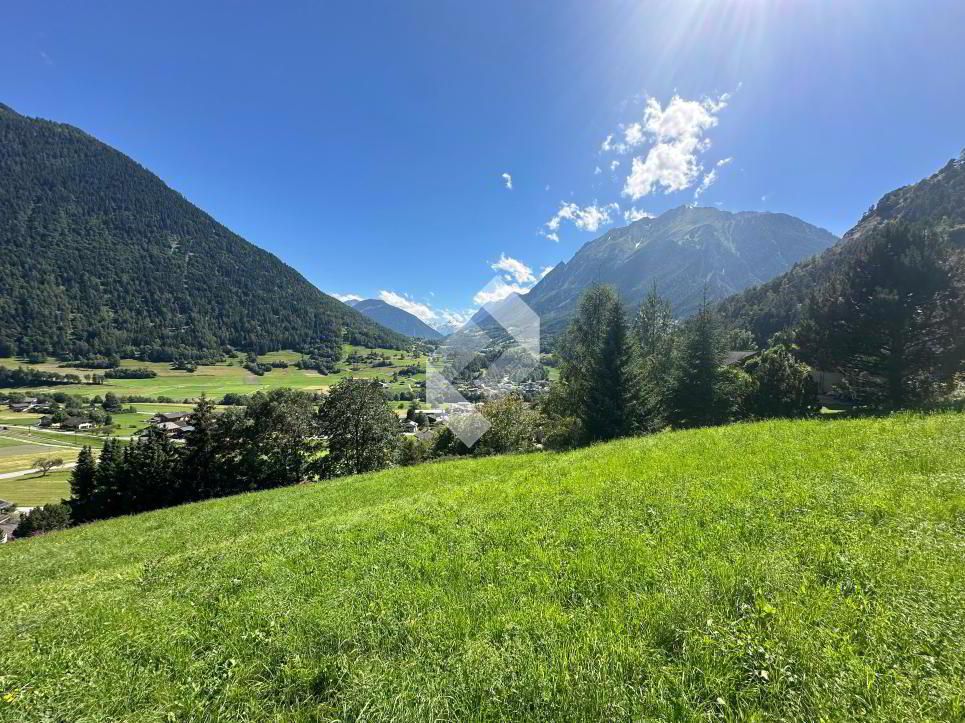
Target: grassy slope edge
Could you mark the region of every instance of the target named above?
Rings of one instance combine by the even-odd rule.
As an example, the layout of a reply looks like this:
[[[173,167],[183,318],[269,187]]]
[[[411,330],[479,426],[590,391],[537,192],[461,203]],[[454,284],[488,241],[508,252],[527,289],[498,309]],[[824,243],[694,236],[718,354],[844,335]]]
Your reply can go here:
[[[634,439],[570,453],[435,464],[221,500],[97,524],[0,548],[6,582],[1,591],[0,719],[164,719],[429,719],[674,717],[962,719],[965,703],[965,414],[901,415],[881,419],[760,423]]]

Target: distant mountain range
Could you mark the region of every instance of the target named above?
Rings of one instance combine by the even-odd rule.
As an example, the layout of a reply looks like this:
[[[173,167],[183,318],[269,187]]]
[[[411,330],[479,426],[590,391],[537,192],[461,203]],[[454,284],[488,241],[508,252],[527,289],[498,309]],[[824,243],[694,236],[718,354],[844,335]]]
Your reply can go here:
[[[443,338],[443,334],[428,325],[411,313],[390,304],[380,299],[367,299],[363,300],[350,300],[345,302],[359,312],[387,328],[410,337],[420,338],[435,341]]]
[[[832,233],[785,214],[750,212],[732,213],[713,208],[683,206],[669,211],[656,218],[639,220],[625,227],[615,228],[583,246],[569,262],[559,264],[522,298],[540,315],[544,334],[552,335],[562,330],[576,309],[582,293],[593,284],[604,283],[614,286],[628,307],[636,306],[655,284],[659,293],[670,301],[677,316],[684,317],[694,312],[704,297],[713,302],[779,275],[798,262],[821,252],[839,241]]]
[[[346,341],[374,346],[403,347],[410,341],[318,290],[297,271],[225,228],[130,158],[72,126],[25,117],[0,104],[0,355],[33,351],[80,356],[92,354],[128,354],[148,349],[167,354],[196,350],[218,350],[225,345],[256,351],[289,348],[303,350],[336,341],[340,329]]]
[[[817,256],[801,263],[767,283],[748,289],[723,301],[717,308],[729,325],[750,330],[762,344],[775,332],[795,326],[810,295],[824,286],[833,274],[854,263],[862,240],[885,223],[892,221],[902,221],[915,226],[931,228],[947,234],[952,241],[965,249],[965,150],[957,160],[951,160],[935,174],[919,182],[888,193],[862,217],[858,224],[844,235],[841,242]]]

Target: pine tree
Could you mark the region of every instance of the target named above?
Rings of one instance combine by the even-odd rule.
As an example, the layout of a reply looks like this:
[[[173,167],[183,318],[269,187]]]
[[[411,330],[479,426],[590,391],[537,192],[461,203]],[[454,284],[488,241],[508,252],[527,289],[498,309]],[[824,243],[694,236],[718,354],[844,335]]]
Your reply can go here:
[[[90,519],[93,511],[92,507],[95,489],[95,478],[97,466],[90,446],[84,446],[79,453],[76,464],[71,474],[70,480],[71,500],[70,498],[71,515],[75,522],[82,522]]]
[[[578,312],[559,347],[561,360],[560,389],[558,395],[571,410],[580,427],[579,434],[583,442],[602,441],[630,434],[638,428],[642,413],[640,401],[640,384],[635,355],[623,308],[614,290],[606,286],[596,286],[587,291],[582,298]],[[557,408],[563,405],[550,405]]]
[[[120,494],[122,466],[122,450],[117,440],[109,437],[104,443],[99,457],[94,477],[94,489],[91,498],[90,519],[101,519],[110,517],[120,514]]]
[[[185,501],[206,499],[221,494],[223,467],[219,462],[216,429],[215,403],[203,395],[192,411],[188,424],[192,429],[186,433],[181,464],[178,495]]]
[[[639,351],[640,370],[645,426],[652,432],[666,425],[668,411],[668,398],[672,380],[674,347],[677,329],[669,300],[659,297],[655,284],[638,309],[634,322],[634,334]]]
[[[668,416],[671,423],[678,427],[695,427],[719,424],[727,420],[730,404],[724,388],[722,337],[719,322],[705,300],[695,316],[690,319],[684,327],[681,340],[674,358],[674,366],[668,402]]]

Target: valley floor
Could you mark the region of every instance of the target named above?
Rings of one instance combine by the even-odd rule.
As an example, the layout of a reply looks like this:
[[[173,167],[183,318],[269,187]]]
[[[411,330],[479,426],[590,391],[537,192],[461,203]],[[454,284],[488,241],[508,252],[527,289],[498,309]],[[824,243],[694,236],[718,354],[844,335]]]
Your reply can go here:
[[[965,707],[965,414],[901,415],[884,418],[748,424],[629,440],[573,452],[440,463],[214,501],[91,525],[0,547],[5,583],[0,592],[0,720],[130,719],[134,720],[519,719],[963,719]]]

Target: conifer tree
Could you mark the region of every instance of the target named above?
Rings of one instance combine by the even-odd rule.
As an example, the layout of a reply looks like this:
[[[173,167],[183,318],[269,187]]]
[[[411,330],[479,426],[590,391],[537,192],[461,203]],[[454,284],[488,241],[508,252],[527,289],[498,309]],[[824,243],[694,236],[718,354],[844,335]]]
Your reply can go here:
[[[99,457],[94,477],[94,491],[92,496],[91,519],[100,519],[114,516],[120,513],[120,492],[122,465],[122,450],[117,440],[109,437],[104,443]]]
[[[654,284],[635,315],[633,331],[639,352],[640,373],[645,426],[651,431],[658,430],[666,424],[668,412],[668,399],[672,381],[674,345],[676,337],[676,324],[669,301],[660,297]]]
[[[579,435],[584,442],[602,441],[630,434],[638,428],[642,413],[640,401],[640,385],[635,354],[623,308],[614,290],[606,286],[595,286],[584,294],[576,317],[570,326],[559,348],[561,359],[560,394],[580,425]]]
[[[668,406],[669,421],[676,427],[695,427],[719,424],[727,420],[731,400],[726,399],[725,380],[722,368],[724,354],[719,323],[705,299],[696,315],[685,324],[675,357]]]
[[[79,453],[76,464],[71,474],[70,481],[71,498],[70,502],[72,519],[78,522],[86,521],[92,515],[92,505],[95,489],[95,477],[97,466],[90,446],[84,446]]]

